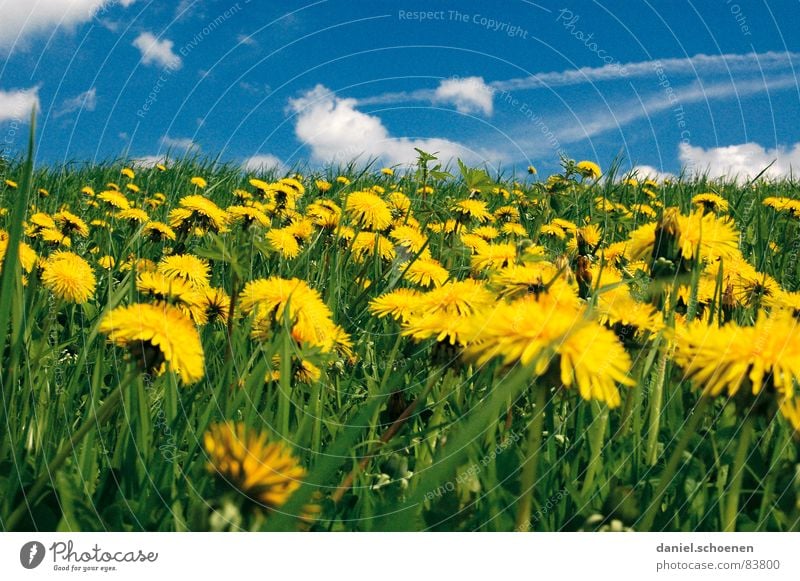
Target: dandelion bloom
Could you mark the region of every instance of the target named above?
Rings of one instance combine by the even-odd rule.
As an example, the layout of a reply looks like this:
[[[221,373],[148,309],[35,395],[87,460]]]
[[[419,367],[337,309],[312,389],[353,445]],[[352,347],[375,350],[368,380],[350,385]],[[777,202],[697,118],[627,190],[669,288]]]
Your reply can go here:
[[[169,240],[174,241],[176,238],[176,234],[172,228],[166,224],[158,221],[149,221],[144,227],[142,231],[144,235],[148,236],[151,241],[162,241]]]
[[[42,284],[59,298],[72,303],[81,304],[85,303],[94,295],[96,284],[95,275],[90,265],[83,258],[71,252],[63,251],[56,251],[45,261],[42,276]]]
[[[713,212],[724,213],[728,211],[729,207],[728,201],[717,194],[711,193],[701,193],[693,197],[691,201],[693,205],[697,206],[707,212]]]
[[[284,258],[291,259],[295,258],[300,254],[301,248],[299,243],[293,232],[287,228],[282,228],[278,229],[272,229],[266,233],[266,238],[271,248],[280,253]]]
[[[179,202],[181,208],[177,208],[170,212],[170,226],[178,228],[193,226],[197,226],[210,229],[216,232],[226,232],[229,217],[227,213],[210,200],[200,195],[190,195],[182,198]]]
[[[53,217],[60,231],[65,235],[69,235],[74,233],[82,237],[87,237],[89,234],[89,228],[85,221],[71,212],[63,210],[54,215]]]
[[[720,328],[698,321],[676,327],[673,339],[676,346],[675,361],[692,381],[708,394],[716,396],[726,391],[729,396],[735,396],[743,387],[756,397],[765,387],[771,387],[783,395],[790,397],[794,396],[794,383],[800,380],[800,335],[798,331],[798,321],[787,311],[780,311],[767,315],[761,313],[754,326],[741,326],[735,323],[730,323]]]
[[[397,289],[373,299],[370,303],[369,310],[380,319],[389,316],[396,320],[407,321],[414,312],[419,309],[421,293],[415,290],[409,289]]]
[[[453,206],[452,210],[465,218],[470,218],[482,223],[489,221],[494,221],[494,216],[488,211],[486,202],[479,200],[468,199],[459,201]]]
[[[207,181],[204,178],[197,176],[191,178],[190,183],[201,189],[205,189],[208,185]]]
[[[576,164],[576,168],[581,175],[588,178],[593,179],[598,179],[602,173],[600,167],[596,163],[589,161],[582,161]]]
[[[210,277],[210,267],[206,260],[190,254],[174,255],[163,258],[158,265],[158,271],[164,274],[169,278],[180,278],[190,282],[195,288],[205,287],[209,285]]]
[[[365,258],[377,255],[382,259],[387,261],[395,259],[396,253],[390,240],[380,234],[373,232],[361,232],[357,234],[352,243],[351,249],[357,262],[363,262]]]
[[[587,319],[583,309],[552,300],[546,294],[538,299],[525,298],[509,303],[501,303],[493,310],[481,313],[473,318],[474,329],[469,337],[466,352],[481,364],[500,356],[505,364],[519,363],[527,365],[535,362],[534,375],[541,376],[552,368],[566,388],[575,386],[583,399],[603,401],[610,407],[617,407],[621,401],[617,385],[631,386],[635,383],[628,375],[632,365],[630,357],[613,332],[594,321]]]
[[[374,230],[379,231],[386,229],[391,224],[392,218],[390,210],[386,202],[379,196],[371,192],[363,191],[350,193],[346,201],[345,208],[347,212],[360,226]]]
[[[277,277],[266,279],[257,279],[246,284],[242,292],[240,301],[241,309],[246,315],[253,314],[255,318],[253,329],[253,337],[261,340],[270,338],[273,327],[281,325],[286,316],[292,326],[291,335],[299,343],[306,343],[318,347],[324,352],[330,352],[335,346],[337,338],[343,336],[339,329],[332,321],[332,313],[318,292],[299,279],[285,279]]]
[[[447,281],[450,276],[449,271],[442,266],[440,262],[432,258],[418,259],[409,265],[404,264],[399,267],[404,272],[403,277],[410,282],[425,287],[435,286],[439,287]]]
[[[197,329],[187,316],[176,307],[163,303],[156,304],[137,304],[116,308],[107,314],[100,323],[99,331],[107,335],[111,342],[128,350],[140,368],[148,372],[161,373],[166,366],[176,373],[184,384],[192,384],[202,379],[204,372],[204,353]]]
[[[241,423],[228,423],[211,425],[204,437],[204,447],[208,457],[207,470],[235,488],[251,500],[270,508],[281,507],[300,486],[306,472],[287,446],[281,442],[269,442],[267,434],[249,430]]]

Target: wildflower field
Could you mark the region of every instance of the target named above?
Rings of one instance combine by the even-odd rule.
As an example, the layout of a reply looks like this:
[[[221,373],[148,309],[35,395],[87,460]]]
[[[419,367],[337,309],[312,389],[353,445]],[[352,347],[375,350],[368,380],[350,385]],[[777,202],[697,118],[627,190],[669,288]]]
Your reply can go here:
[[[189,159],[146,168],[120,162],[34,169],[29,158],[0,165],[0,382],[0,528],[4,530],[115,531],[259,530],[350,531],[799,530],[800,526],[800,393],[800,292],[800,197],[795,183],[760,180],[742,183],[683,178],[659,182],[567,159],[556,176],[496,174],[461,164],[444,166],[433,155],[421,151],[415,168],[348,166],[251,175],[236,167]]]

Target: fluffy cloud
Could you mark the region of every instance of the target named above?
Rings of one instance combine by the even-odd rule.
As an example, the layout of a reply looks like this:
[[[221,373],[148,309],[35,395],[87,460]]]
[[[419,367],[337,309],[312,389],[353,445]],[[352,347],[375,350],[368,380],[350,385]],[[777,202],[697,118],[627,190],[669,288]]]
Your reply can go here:
[[[438,152],[439,159],[446,160],[458,157],[473,162],[496,158],[489,152],[474,152],[457,143],[444,139],[437,138],[417,139],[392,137],[379,118],[357,110],[356,99],[339,98],[321,84],[299,98],[290,100],[289,107],[296,115],[295,134],[302,143],[310,148],[312,159],[319,162],[339,161],[348,162],[360,157],[364,162],[368,158],[378,158],[389,164],[412,164],[416,158],[415,147],[431,152]]]
[[[243,164],[243,168],[247,171],[252,172],[268,171],[274,169],[282,172],[285,167],[283,163],[277,156],[270,154],[259,154],[247,158]]]
[[[118,3],[125,7],[130,6],[135,0],[6,0],[0,3],[0,49],[7,49],[18,44],[24,37],[35,34],[48,34],[57,28],[71,28],[92,18],[103,9]]]
[[[751,143],[709,148],[697,147],[682,143],[679,148],[679,159],[690,174],[707,174],[711,178],[724,177],[744,181],[753,178],[767,168],[763,176],[769,178],[779,178],[787,176],[791,173],[797,174],[800,169],[800,143],[796,143],[790,148],[782,146],[768,149],[757,143]]]
[[[650,165],[635,165],[628,174],[624,174],[622,177],[633,176],[640,180],[649,179],[662,180],[668,178],[675,178],[674,174],[662,171]]]
[[[143,32],[134,40],[133,45],[140,50],[143,64],[148,65],[152,64],[166,68],[177,69],[182,66],[182,60],[173,50],[174,43],[167,39],[159,40],[156,36],[149,32]]]
[[[133,166],[143,168],[154,168],[158,164],[163,164],[168,161],[166,156],[160,155],[148,155],[143,157],[132,158],[130,161]]]
[[[467,114],[481,112],[490,117],[493,111],[493,98],[494,90],[484,82],[483,77],[468,77],[442,80],[434,95],[434,102],[447,103],[453,104],[459,112]]]
[[[38,94],[38,88],[25,89],[27,90],[4,91],[0,90],[0,122],[14,120],[27,121],[34,107],[38,110],[40,106]]]
[[[182,151],[186,152],[193,148],[200,149],[191,138],[176,138],[165,135],[160,140],[160,144],[168,149]]]
[[[92,88],[72,98],[67,99],[53,115],[54,119],[77,111],[95,111],[97,102],[96,88]]]

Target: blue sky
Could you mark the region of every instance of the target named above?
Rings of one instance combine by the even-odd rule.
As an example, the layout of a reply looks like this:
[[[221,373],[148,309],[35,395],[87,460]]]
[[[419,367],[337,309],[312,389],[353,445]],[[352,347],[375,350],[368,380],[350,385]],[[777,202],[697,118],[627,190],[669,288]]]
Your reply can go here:
[[[770,174],[786,174],[800,164],[799,130],[800,92],[795,67],[800,67],[800,33],[795,25],[797,2],[703,1],[534,3],[526,1],[390,2],[330,0],[305,3],[214,0],[152,2],[145,0],[0,0],[0,146],[17,152],[24,144],[26,109],[39,103],[39,162],[103,160],[122,155],[153,161],[169,151],[179,156],[188,150],[251,166],[377,157],[387,165],[413,160],[414,146],[500,167],[535,165],[545,173],[557,169],[559,154],[607,163],[621,153],[627,165],[676,174],[683,165],[691,170],[752,175],[776,159]]]

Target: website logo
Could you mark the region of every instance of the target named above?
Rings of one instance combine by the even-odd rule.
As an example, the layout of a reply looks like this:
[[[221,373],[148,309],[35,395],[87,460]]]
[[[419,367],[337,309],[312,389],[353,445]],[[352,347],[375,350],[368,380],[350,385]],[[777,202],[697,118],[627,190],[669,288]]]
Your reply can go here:
[[[41,564],[45,556],[46,551],[43,544],[37,541],[30,541],[23,545],[20,551],[20,561],[23,567],[27,569],[34,569]]]

